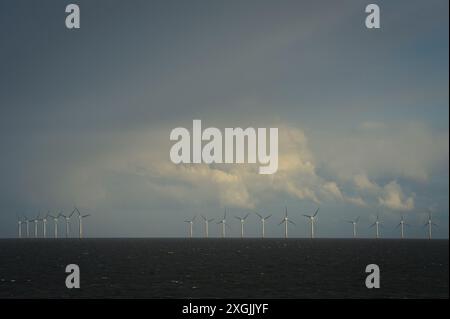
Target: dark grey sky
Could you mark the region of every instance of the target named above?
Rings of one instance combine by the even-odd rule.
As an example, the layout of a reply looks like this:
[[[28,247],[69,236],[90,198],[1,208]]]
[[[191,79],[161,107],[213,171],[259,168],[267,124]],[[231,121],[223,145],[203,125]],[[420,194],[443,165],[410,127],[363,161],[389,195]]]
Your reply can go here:
[[[351,229],[342,220],[362,216],[361,234],[372,236],[368,227],[379,209],[386,225],[385,236],[394,236],[400,214],[405,214],[414,226],[407,232],[418,237],[423,236],[427,209],[432,208],[437,223],[436,236],[448,237],[449,185],[448,160],[449,117],[448,72],[448,1],[377,1],[382,10],[380,30],[367,30],[364,25],[365,3],[356,0],[340,1],[74,1],[81,7],[81,30],[68,30],[64,27],[66,1],[23,1],[2,0],[0,7],[0,237],[16,236],[16,214],[32,217],[40,211],[71,210],[75,203],[93,214],[86,224],[86,236],[184,236],[186,231],[185,219],[197,213],[218,218],[226,206],[232,215],[257,210],[276,215],[266,232],[275,237],[283,231],[276,225],[286,204],[298,225],[291,233],[296,236],[307,236],[307,224],[299,215],[321,205],[318,236],[349,236]],[[178,126],[191,127],[193,119],[201,119],[206,126],[227,127],[280,127],[280,170],[274,177],[257,176],[249,167],[174,166],[169,159],[169,131]],[[252,218],[248,233],[257,236],[258,224]],[[238,220],[234,221],[232,233],[238,235]],[[214,224],[210,234],[218,234]]]

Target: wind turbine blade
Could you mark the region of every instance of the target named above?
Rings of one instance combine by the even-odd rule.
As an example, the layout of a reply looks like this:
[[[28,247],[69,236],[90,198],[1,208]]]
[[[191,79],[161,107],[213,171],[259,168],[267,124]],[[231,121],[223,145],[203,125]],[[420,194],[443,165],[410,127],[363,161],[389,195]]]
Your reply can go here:
[[[202,219],[206,221],[207,221],[206,217],[202,215],[201,214]]]
[[[213,218],[206,221],[211,222],[215,219]]]
[[[289,220],[288,221],[288,222],[294,225],[296,225],[293,221]]]
[[[236,219],[241,220],[241,218],[237,216],[234,216]]]
[[[249,214],[246,214],[244,218],[243,217],[244,220],[248,218]]]
[[[284,221],[285,223],[285,220],[283,220],[277,225],[281,225]]]
[[[271,214],[269,215],[263,219],[265,219],[265,220],[269,219],[272,215]]]
[[[319,209],[318,207],[313,216],[314,217],[318,214],[319,210]]]
[[[69,215],[68,217],[70,217],[68,218],[72,217],[72,215],[76,212],[75,208]]]
[[[87,215],[80,216],[83,218],[90,216],[90,214],[85,214]]]
[[[374,223],[368,227],[371,228],[375,226],[376,224],[377,223]]]
[[[263,219],[262,215],[261,215],[257,212],[254,213],[261,219]]]
[[[400,223],[394,228],[397,229],[400,227],[401,223]]]
[[[311,218],[312,216],[304,214],[303,215],[304,217]]]

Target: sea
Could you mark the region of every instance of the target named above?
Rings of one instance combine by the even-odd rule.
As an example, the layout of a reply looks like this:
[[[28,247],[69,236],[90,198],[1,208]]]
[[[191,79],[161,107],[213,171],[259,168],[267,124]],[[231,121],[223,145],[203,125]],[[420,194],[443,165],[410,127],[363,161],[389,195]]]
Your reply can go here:
[[[449,298],[449,249],[448,240],[340,239],[228,239],[212,238],[208,239],[192,238],[157,239],[153,238],[137,239],[4,239],[0,240],[0,298],[95,298],[217,298],[300,299],[333,298]],[[66,285],[66,266],[73,263],[79,267],[80,288],[68,289]],[[380,288],[370,288],[366,287],[366,278],[372,273],[366,273],[366,267],[371,264],[378,265]]]

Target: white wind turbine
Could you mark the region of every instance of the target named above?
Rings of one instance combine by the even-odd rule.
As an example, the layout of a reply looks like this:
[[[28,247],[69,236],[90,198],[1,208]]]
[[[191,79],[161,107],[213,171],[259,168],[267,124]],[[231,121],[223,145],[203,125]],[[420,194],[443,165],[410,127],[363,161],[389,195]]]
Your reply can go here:
[[[432,222],[432,214],[433,213],[429,212],[429,216],[428,220],[424,226],[424,227],[428,226],[428,239],[432,239],[432,226],[436,226],[437,227],[438,225]]]
[[[404,239],[404,226],[409,226],[409,224],[406,224],[404,220],[404,216],[402,215],[401,214],[401,219],[399,223],[396,227],[396,229],[400,227],[401,231],[401,239]]]
[[[40,220],[43,221],[43,238],[46,238],[47,220],[48,215],[49,217],[49,213],[48,211],[47,215],[46,215]]]
[[[287,206],[285,209],[285,217],[283,219],[278,225],[281,225],[283,222],[285,225],[285,238],[288,238],[288,223],[290,223],[294,225],[296,224],[288,218]]]
[[[75,209],[78,215],[79,223],[79,237],[80,239],[83,238],[83,226],[82,221],[83,219],[91,215],[89,214],[82,215],[76,206]]]
[[[375,226],[376,226],[376,238],[378,239],[380,236],[379,227],[381,226],[381,222],[379,220],[379,216],[377,213],[376,221],[369,227],[371,228]]]
[[[48,214],[48,216],[53,218],[54,222],[54,238],[58,238],[58,220],[60,216],[63,216],[61,212],[58,215],[54,216],[50,214]]]
[[[215,219],[214,218],[210,219],[207,219],[205,216],[201,215],[201,216],[203,219],[205,223],[205,237],[208,238],[209,236],[209,222],[211,222]]]
[[[24,219],[26,226],[26,235],[28,239],[29,236],[29,222],[30,222],[27,217],[24,217]]]
[[[359,215],[355,220],[351,221],[352,220],[348,221],[347,222],[352,224],[353,226],[353,238],[356,238],[357,236],[357,224],[360,218]]]
[[[319,209],[318,207],[317,209],[313,215],[309,215],[303,214],[303,216],[309,218],[311,223],[311,238],[314,238],[314,228],[315,218],[318,213]]]
[[[230,226],[226,224],[226,213],[227,215],[226,208],[223,216],[223,219],[218,222],[217,224],[221,224],[222,226],[222,238],[225,238],[226,236],[226,227],[228,227]]]
[[[195,216],[190,220],[185,220],[186,223],[189,223],[190,227],[189,236],[191,239],[193,236],[193,224],[196,218],[196,216]]]
[[[36,218],[31,221],[34,222],[34,237],[37,238],[38,236],[38,223],[40,219],[40,214],[39,212]]]
[[[245,237],[244,236],[244,225],[245,221],[249,215],[250,214],[248,214],[243,217],[241,217],[235,216],[236,219],[240,220],[241,226],[241,238]]]
[[[22,221],[20,217],[17,217],[18,221],[18,238],[22,238]]]
[[[262,225],[262,238],[265,238],[265,221],[271,217],[273,215],[269,215],[265,217],[264,217],[257,212],[254,213],[260,218]]]
[[[68,238],[70,233],[70,219],[72,216],[76,211],[75,209],[67,216],[61,213],[60,212],[60,216],[64,217],[66,226],[66,238]]]

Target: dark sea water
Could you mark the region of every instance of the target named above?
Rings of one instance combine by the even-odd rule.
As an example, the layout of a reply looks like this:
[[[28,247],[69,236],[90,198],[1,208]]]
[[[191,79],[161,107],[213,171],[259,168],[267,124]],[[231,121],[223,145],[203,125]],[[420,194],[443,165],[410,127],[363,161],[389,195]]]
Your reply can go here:
[[[0,240],[0,298],[449,298],[449,277],[448,240],[410,240],[290,239],[128,239],[20,239]],[[68,290],[65,285],[65,266],[73,263],[79,265],[81,274],[81,288]],[[377,264],[381,271],[381,289],[367,289],[365,285],[365,266],[373,263]]]

